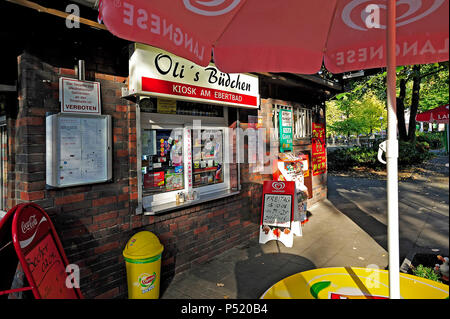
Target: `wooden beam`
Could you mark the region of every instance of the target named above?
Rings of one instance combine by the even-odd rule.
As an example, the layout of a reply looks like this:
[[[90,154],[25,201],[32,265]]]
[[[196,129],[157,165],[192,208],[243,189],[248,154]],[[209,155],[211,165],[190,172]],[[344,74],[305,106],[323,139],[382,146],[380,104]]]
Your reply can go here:
[[[8,85],[0,84],[0,92],[15,92],[17,91],[17,87],[14,85]]]
[[[40,5],[30,1],[26,0],[6,0],[6,1],[23,6],[29,8],[36,10],[39,12],[41,12],[60,17],[65,19],[71,14],[54,9],[44,7]],[[91,20],[79,17],[79,22],[97,29],[107,30],[107,28],[103,25]]]

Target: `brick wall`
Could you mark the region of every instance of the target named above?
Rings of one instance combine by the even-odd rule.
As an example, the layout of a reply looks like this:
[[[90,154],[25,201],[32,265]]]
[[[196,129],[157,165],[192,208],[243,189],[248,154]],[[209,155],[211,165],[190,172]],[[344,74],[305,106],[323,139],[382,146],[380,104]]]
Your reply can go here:
[[[90,72],[92,79],[101,83],[102,113],[111,115],[113,119],[113,182],[49,190],[45,189],[45,112],[59,112],[59,77],[75,77],[75,71],[52,66],[28,54],[23,54],[18,58],[19,76],[19,107],[17,118],[10,121],[9,136],[10,147],[8,188],[9,194],[8,207],[25,202],[35,202],[49,213],[62,242],[69,261],[81,267],[81,289],[86,298],[109,298],[126,297],[127,292],[125,266],[122,253],[128,239],[138,231],[147,230],[154,232],[160,239],[165,248],[162,257],[162,280],[189,268],[194,263],[201,263],[226,250],[257,235],[260,215],[260,188],[254,184],[244,185],[241,194],[189,208],[155,216],[135,215],[137,196],[136,118],[133,104],[121,98],[121,89],[126,86],[126,78]]]

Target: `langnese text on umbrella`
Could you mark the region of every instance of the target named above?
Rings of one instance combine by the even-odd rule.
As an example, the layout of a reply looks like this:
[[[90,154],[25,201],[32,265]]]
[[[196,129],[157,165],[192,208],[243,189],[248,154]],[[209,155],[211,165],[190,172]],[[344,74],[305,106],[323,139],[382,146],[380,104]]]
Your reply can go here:
[[[184,45],[184,48],[189,50],[189,52],[195,55],[199,60],[203,60],[205,51],[205,47],[198,42],[194,37],[185,32],[179,27],[170,22],[166,19],[154,13],[148,13],[146,9],[138,8],[134,5],[124,1],[122,4],[122,11],[123,17],[122,22],[127,25],[133,27],[136,25],[143,31],[148,31],[153,34],[159,36],[164,37],[177,46],[181,46]]]
[[[424,42],[417,40],[417,41],[410,43],[406,41],[402,43],[397,43],[396,48],[396,56],[405,56],[409,55],[413,56],[439,53],[440,54],[449,52],[449,39],[447,38],[441,43],[432,43],[429,39]],[[383,60],[384,46],[381,45],[377,47],[374,46],[339,52],[334,53],[333,55],[336,65],[341,65],[359,62],[366,62],[376,60]]]

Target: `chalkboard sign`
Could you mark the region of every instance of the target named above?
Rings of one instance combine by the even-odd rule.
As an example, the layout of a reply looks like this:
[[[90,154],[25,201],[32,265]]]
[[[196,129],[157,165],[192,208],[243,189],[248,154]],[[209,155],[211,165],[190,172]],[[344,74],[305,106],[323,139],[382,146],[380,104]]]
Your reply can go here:
[[[295,182],[291,181],[265,181],[263,187],[262,211],[260,225],[260,243],[265,243],[270,240],[278,240],[285,244],[288,247],[292,247],[293,241],[293,233],[291,229],[293,218],[295,204]]]
[[[290,227],[292,211],[292,195],[265,194],[264,197],[263,224],[265,225],[283,227]]]
[[[48,216],[37,204],[30,203],[28,204],[20,204],[15,213],[12,224],[12,234],[14,247],[27,279],[32,289],[35,298],[56,299],[74,299],[81,298],[81,291],[77,288],[66,286],[66,279],[68,275],[65,268],[69,264],[59,239],[53,225]]]

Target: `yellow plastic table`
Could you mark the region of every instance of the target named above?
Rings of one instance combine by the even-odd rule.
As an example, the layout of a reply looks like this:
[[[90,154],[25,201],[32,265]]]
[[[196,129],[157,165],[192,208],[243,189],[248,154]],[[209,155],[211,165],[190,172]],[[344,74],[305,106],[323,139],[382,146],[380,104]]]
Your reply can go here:
[[[385,299],[389,298],[389,271],[372,268],[342,267],[336,267],[334,268],[321,268],[298,273],[283,279],[272,286],[261,296],[261,299]],[[400,293],[402,299],[449,299],[449,285],[407,274],[400,273]]]

